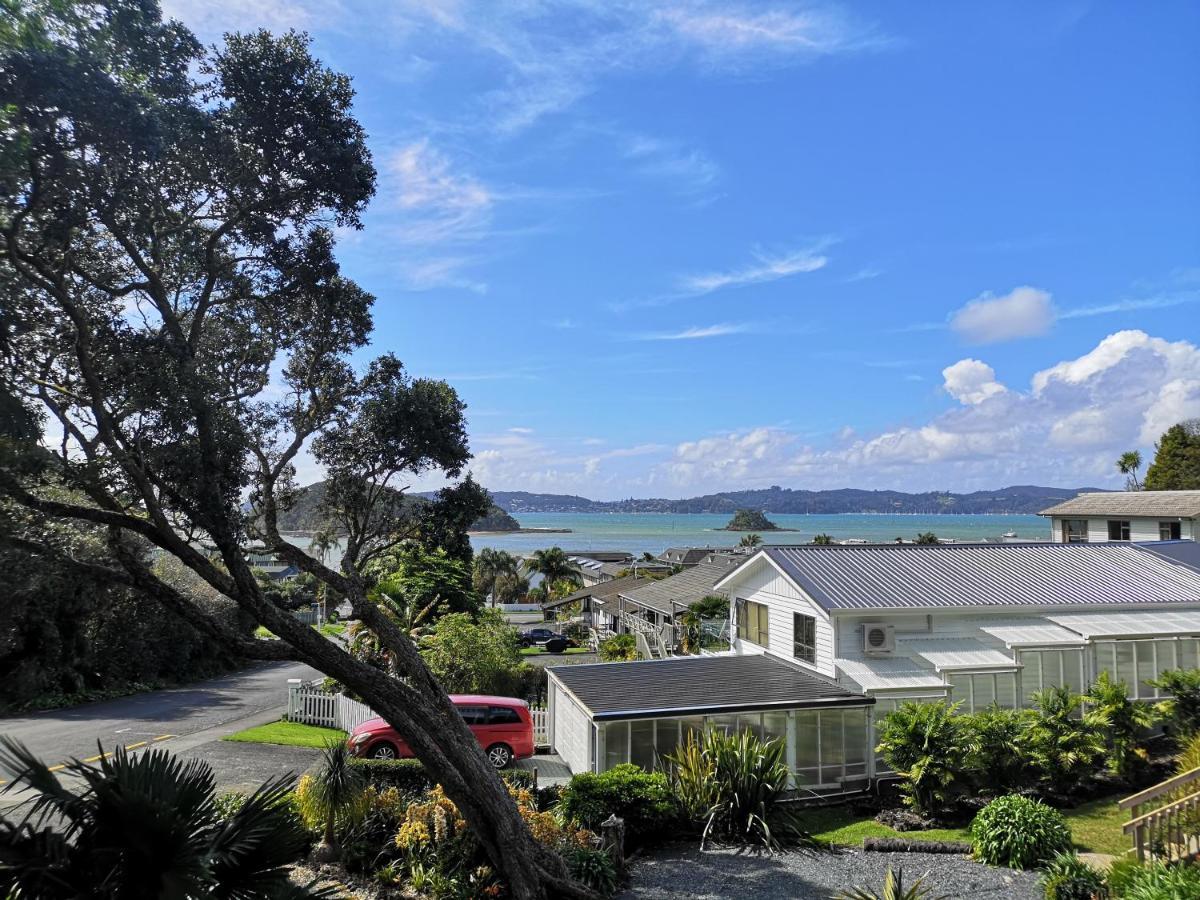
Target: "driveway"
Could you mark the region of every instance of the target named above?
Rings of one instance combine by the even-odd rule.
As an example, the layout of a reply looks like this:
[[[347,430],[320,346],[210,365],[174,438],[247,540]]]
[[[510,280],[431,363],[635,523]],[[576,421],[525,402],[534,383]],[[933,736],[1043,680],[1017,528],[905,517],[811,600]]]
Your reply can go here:
[[[242,671],[200,683],[69,708],[0,719],[0,733],[20,741],[48,763],[59,764],[73,758],[87,759],[98,756],[98,744],[106,753],[119,745],[137,749],[160,744],[181,755],[243,728],[275,720],[286,710],[286,683],[289,678],[314,679],[321,674],[307,665],[288,662],[258,663]],[[228,759],[229,776],[238,776],[236,760]],[[218,769],[218,781],[227,782],[231,779]]]

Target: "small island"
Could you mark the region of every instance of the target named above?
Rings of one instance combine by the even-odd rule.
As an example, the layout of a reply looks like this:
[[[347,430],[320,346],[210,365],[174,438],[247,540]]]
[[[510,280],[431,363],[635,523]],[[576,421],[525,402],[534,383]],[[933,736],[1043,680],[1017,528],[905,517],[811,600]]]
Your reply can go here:
[[[728,524],[722,530],[744,532],[779,531],[785,530],[769,520],[761,510],[742,509],[736,511]]]
[[[571,533],[571,528],[551,528],[541,527],[527,528],[522,526],[512,515],[502,508],[493,504],[485,515],[474,522],[469,529],[469,534],[506,533]]]

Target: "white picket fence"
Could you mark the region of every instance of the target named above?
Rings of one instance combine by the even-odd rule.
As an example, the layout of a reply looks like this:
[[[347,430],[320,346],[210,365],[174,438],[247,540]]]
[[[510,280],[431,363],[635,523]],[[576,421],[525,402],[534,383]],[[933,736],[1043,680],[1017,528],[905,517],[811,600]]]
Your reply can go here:
[[[341,694],[324,691],[319,681],[305,682],[300,679],[288,679],[287,717],[289,721],[340,729],[347,732],[377,716],[367,705]],[[547,709],[534,707],[531,710],[535,744],[548,746]]]

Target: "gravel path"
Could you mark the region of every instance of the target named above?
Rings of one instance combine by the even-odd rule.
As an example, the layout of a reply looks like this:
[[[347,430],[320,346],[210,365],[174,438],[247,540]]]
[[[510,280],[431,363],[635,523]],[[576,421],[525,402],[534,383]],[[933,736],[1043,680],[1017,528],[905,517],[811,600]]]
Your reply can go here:
[[[920,876],[932,890],[932,896],[988,900],[1038,900],[1043,896],[1037,885],[1037,874],[989,867],[959,856],[940,854],[863,852],[858,850],[794,852],[767,855],[735,850],[701,851],[676,847],[634,861],[631,888],[619,896],[623,898],[735,898],[739,900],[776,900],[783,897],[798,900],[826,900],[840,891],[857,885],[880,891],[888,866],[903,869],[906,886]]]

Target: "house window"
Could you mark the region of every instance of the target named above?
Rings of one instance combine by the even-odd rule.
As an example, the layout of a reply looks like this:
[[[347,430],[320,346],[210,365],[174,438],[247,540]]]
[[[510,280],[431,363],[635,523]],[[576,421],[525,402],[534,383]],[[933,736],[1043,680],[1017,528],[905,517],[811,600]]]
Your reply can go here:
[[[963,713],[974,713],[981,712],[993,705],[1008,709],[1016,708],[1016,672],[988,673],[957,673],[948,676],[947,680],[952,690],[952,701],[962,702],[959,711]]]
[[[1067,519],[1062,521],[1061,525],[1062,529],[1062,542],[1069,543],[1084,543],[1088,542],[1088,525],[1087,520],[1081,519]]]
[[[1131,538],[1130,520],[1108,520],[1107,524],[1108,528],[1108,539],[1111,541],[1129,541]]]
[[[1182,536],[1181,522],[1160,521],[1159,524],[1159,540],[1180,540]]]
[[[1046,649],[1042,650],[1021,650],[1018,654],[1018,661],[1021,666],[1021,680],[1023,704],[1026,708],[1034,708],[1033,694],[1051,687],[1067,686],[1080,694],[1086,687],[1084,668],[1084,651],[1080,649]]]
[[[815,618],[795,612],[793,616],[794,634],[794,657],[799,660],[811,664],[815,664],[816,658],[815,644],[816,640],[815,627]]]
[[[764,604],[743,600],[738,600],[738,638],[766,647],[768,643],[768,607]]]

